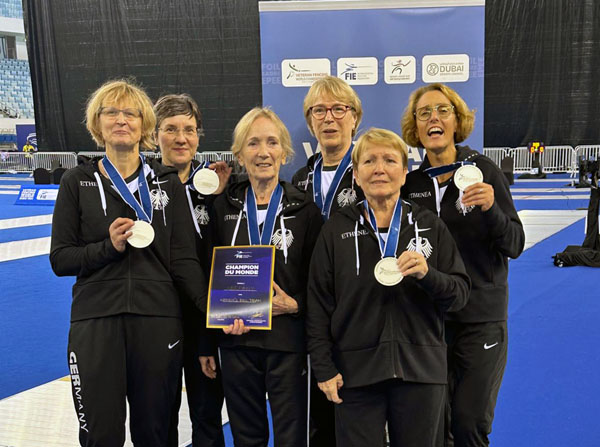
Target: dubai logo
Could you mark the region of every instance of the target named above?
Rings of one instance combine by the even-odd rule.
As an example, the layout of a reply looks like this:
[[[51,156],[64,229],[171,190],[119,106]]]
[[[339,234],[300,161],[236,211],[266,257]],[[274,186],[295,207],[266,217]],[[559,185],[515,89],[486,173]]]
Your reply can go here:
[[[354,203],[356,201],[357,197],[356,193],[353,189],[349,188],[344,188],[337,197],[337,202],[340,207],[344,207]]]
[[[166,192],[161,190],[158,189],[150,191],[151,200],[153,209],[158,210],[162,210],[167,206],[169,202],[169,198]]]
[[[282,230],[278,229],[273,235],[271,241],[274,246],[279,250],[283,250],[283,244],[284,240]],[[292,231],[289,229],[285,229],[285,240],[286,248],[288,248],[292,245],[294,238]]]
[[[431,76],[434,76],[438,74],[439,72],[439,65],[435,63],[430,63],[427,67],[427,74]]]

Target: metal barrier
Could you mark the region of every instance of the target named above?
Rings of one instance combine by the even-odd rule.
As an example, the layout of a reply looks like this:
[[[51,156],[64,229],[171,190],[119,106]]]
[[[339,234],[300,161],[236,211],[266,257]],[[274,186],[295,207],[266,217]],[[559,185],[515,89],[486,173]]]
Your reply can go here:
[[[104,157],[105,153],[106,152],[100,151],[81,151],[77,153],[78,157],[80,155],[89,158]]]
[[[562,145],[564,146],[546,146],[542,155],[541,159],[544,172],[552,173],[557,172],[566,172],[572,174],[577,171],[577,160],[575,152],[572,146]]]
[[[509,155],[513,158],[514,162],[514,172],[519,173],[530,172],[532,167],[532,159],[528,147],[518,147],[509,149]]]
[[[50,170],[54,167],[53,162],[55,165],[57,160],[59,166],[69,169],[77,166],[77,155],[72,152],[38,152],[33,154],[33,170],[40,168],[44,168]]]
[[[161,156],[161,152],[159,151],[142,151],[142,154],[147,158],[160,158]]]
[[[588,160],[595,158],[596,160],[600,158],[600,145],[580,145],[575,148],[576,158],[577,161],[579,157],[583,157]]]
[[[0,152],[0,172],[23,172],[27,173],[32,171],[33,161],[32,154],[30,154],[19,152],[16,153],[12,152]]]
[[[572,146],[546,146],[540,157],[540,162],[543,168],[543,171],[548,173],[565,172],[574,175],[577,170],[577,157],[575,151]],[[533,157],[527,147],[520,147],[509,150],[509,154],[514,158],[514,172],[519,173],[530,172],[532,168],[532,163]]]
[[[510,148],[506,147],[489,147],[483,149],[483,154],[490,158],[498,167],[501,167],[501,162],[504,157],[508,155]]]
[[[198,161],[237,161],[232,152],[228,151],[224,151],[222,152],[202,152],[196,153],[195,158]]]

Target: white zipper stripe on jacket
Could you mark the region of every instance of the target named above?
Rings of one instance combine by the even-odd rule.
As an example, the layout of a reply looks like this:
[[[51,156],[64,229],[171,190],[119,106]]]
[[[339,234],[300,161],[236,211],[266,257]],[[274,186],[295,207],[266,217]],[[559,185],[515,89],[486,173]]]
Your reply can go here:
[[[358,224],[364,225],[364,219],[362,215],[360,215],[358,221],[356,221],[355,226],[355,245],[356,267],[356,271],[357,271],[356,275],[359,276],[360,264],[360,259],[358,243]]]
[[[101,205],[103,209],[104,215],[107,216],[107,207],[105,195],[102,184],[101,179],[97,171],[93,173],[96,179],[101,201]]]
[[[239,214],[236,225],[234,231],[232,239],[230,244],[231,246],[235,246],[235,242],[239,228],[243,213],[244,210],[242,209]]]
[[[415,243],[416,247],[415,249],[417,253],[422,254],[422,239],[419,234],[420,234],[420,229],[419,231],[416,219],[413,222],[412,211],[410,211],[407,216],[408,216],[408,223],[414,226],[415,236]]]
[[[280,225],[282,233],[282,248],[284,256],[285,262],[286,265],[287,263],[288,254],[287,239],[286,230],[284,222],[284,217],[282,213],[280,216]]]
[[[437,180],[437,178],[433,177],[432,180],[434,185],[436,206],[437,216],[440,217],[441,207],[441,201],[439,184]]]
[[[160,181],[159,183],[158,177],[154,177],[156,178],[156,185],[158,186],[159,194],[159,199],[161,203],[162,212],[163,216],[163,223],[165,227],[167,226],[166,219],[165,208],[165,204],[162,204],[162,190],[160,186]]]
[[[200,229],[194,212],[193,203],[191,198],[190,189],[189,185],[185,185],[186,194],[190,211],[195,228],[196,231],[200,237],[201,239],[202,237],[201,231]]]

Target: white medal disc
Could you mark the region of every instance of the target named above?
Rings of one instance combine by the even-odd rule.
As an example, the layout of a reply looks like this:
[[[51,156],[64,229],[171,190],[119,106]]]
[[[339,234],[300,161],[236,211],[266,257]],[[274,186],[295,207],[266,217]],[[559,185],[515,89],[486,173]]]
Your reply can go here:
[[[194,187],[200,194],[207,195],[211,195],[218,189],[219,185],[219,178],[215,171],[207,168],[203,168],[196,172],[193,179],[193,183]]]
[[[153,242],[155,234],[153,227],[148,223],[141,220],[136,220],[133,226],[130,230],[132,234],[127,240],[128,243],[134,247],[139,248],[144,248],[148,246]]]
[[[397,262],[397,258],[393,257],[385,257],[378,262],[375,267],[374,272],[375,277],[377,281],[381,284],[385,286],[392,286],[397,284],[403,280],[403,276],[398,267]]]
[[[455,172],[454,177],[454,182],[456,186],[459,190],[463,191],[471,185],[477,183],[483,182],[483,173],[477,166],[473,165],[463,165]]]

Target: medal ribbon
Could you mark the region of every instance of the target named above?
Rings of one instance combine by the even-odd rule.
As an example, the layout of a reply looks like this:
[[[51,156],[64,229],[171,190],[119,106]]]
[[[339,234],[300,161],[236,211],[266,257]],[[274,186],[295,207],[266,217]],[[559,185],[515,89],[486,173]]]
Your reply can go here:
[[[321,155],[319,157],[314,167],[313,182],[313,199],[321,211],[322,216],[326,221],[329,217],[330,211],[334,196],[348,167],[351,166],[351,157],[354,143],[353,142],[338,166],[331,184],[325,198],[323,203],[322,188],[322,183],[321,179],[322,173],[322,165],[323,159]]]
[[[145,164],[143,155],[139,154],[141,162],[140,171],[138,177],[138,188],[141,204],[137,200],[132,192],[128,188],[127,184],[107,156],[102,159],[103,165],[112,183],[121,197],[135,212],[138,219],[150,223],[152,222],[153,210],[148,184],[145,175]]]
[[[193,180],[194,176],[199,170],[207,168],[212,163],[209,161],[204,161],[199,164],[196,168],[192,170],[185,184],[187,186],[193,190],[196,191],[196,190],[193,184]]]
[[[392,219],[390,223],[387,241],[384,241],[379,232],[375,216],[366,199],[364,200],[363,205],[368,214],[370,223],[377,235],[380,247],[382,258],[389,257],[396,257],[396,253],[399,240],[399,236],[401,225],[402,206],[400,197],[398,198],[393,213]]]
[[[475,163],[466,161],[462,161],[460,162],[456,162],[451,164],[428,168],[423,171],[425,173],[430,177],[433,178],[455,170],[459,168],[464,165],[472,165]]]
[[[251,245],[271,245],[271,239],[275,225],[277,213],[283,194],[283,188],[278,183],[270,198],[264,223],[262,233],[260,233],[258,221],[258,214],[255,196],[251,185],[248,186],[246,193],[246,205],[248,232]]]

